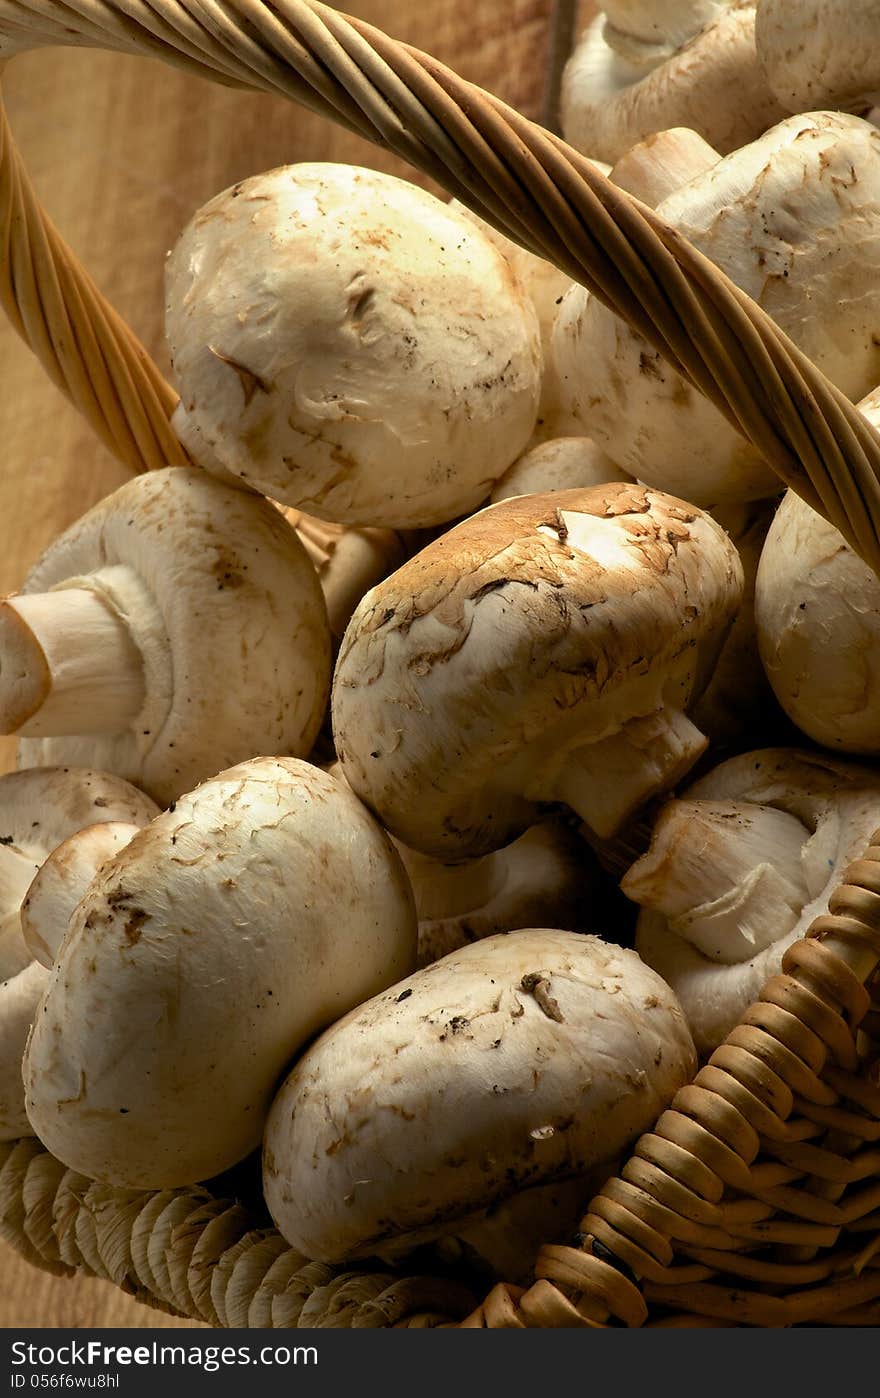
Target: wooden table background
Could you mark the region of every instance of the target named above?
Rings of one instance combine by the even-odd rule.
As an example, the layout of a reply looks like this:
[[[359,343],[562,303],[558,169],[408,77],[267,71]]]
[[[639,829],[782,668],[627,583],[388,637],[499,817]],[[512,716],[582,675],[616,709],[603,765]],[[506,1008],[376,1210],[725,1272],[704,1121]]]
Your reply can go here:
[[[163,257],[194,210],[221,189],[250,174],[301,159],[351,161],[412,177],[402,162],[279,99],[238,93],[187,77],[151,61],[76,50],[45,50],[14,59],[3,77],[3,88],[14,132],[34,184],[47,209],[109,297],[165,368],[162,334]],[[98,443],[6,323],[0,326],[0,594],[14,589],[47,543],[90,505],[123,482],[127,473]],[[532,116],[542,116],[553,0],[364,0],[344,8],[429,51]],[[0,1326],[83,1327],[185,1325],[139,1305],[108,1284],[84,1279],[62,1280],[34,1270],[0,1242]],[[0,771],[14,763],[13,740],[0,739]]]

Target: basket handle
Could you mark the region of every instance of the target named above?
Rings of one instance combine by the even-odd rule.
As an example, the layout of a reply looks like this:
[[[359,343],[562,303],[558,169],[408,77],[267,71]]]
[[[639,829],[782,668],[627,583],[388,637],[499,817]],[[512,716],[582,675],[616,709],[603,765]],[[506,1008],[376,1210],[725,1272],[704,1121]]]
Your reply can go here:
[[[610,183],[565,143],[426,55],[313,0],[173,0],[0,0],[0,59],[46,43],[99,47],[156,57],[224,84],[283,94],[405,158],[518,242],[556,264],[637,330],[755,446],[784,482],[834,525],[874,570],[880,573],[880,436],[755,303],[655,213]],[[0,136],[0,229],[8,254],[1,295],[15,326],[111,449],[137,469],[186,459],[165,422],[176,396],[100,295],[40,209],[5,128]]]

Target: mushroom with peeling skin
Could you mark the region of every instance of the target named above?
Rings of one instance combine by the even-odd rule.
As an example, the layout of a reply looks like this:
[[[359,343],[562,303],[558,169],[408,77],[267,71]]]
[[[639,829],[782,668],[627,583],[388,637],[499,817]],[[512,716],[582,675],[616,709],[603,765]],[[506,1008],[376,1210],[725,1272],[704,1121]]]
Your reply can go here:
[[[589,23],[565,68],[562,89],[562,129],[566,140],[585,154],[614,163],[634,144],[660,129],[678,126],[693,128],[724,154],[733,151],[781,119],[785,113],[767,85],[755,48],[755,4],[737,0],[682,0],[661,4],[650,2],[634,7],[606,4],[606,12]]]
[[[24,1065],[27,1111],[33,1128],[53,1155],[90,1178],[131,1188],[174,1188],[216,1175],[255,1149],[279,1078],[306,1040],[357,1004],[407,974],[415,964],[416,919],[411,890],[393,846],[352,793],[320,770],[295,759],[260,758],[242,764],[201,785],[134,837],[94,878],[73,914],[27,1048]]]
[[[497,249],[475,225],[425,191],[389,175],[342,164],[299,164],[250,178],[213,199],[197,213],[180,238],[167,263],[166,328],[181,400],[173,425],[194,459],[210,470],[216,463],[285,504],[339,523],[404,528],[440,524],[478,507],[531,436],[538,407],[541,361],[538,326],[531,301]]]
[[[766,749],[733,757],[698,781],[660,813],[650,849],[621,880],[624,893],[642,906],[635,945],[641,957],[671,985],[682,1005],[699,1052],[708,1055],[737,1024],[767,982],[780,968],[785,950],[805,932],[815,917],[827,911],[828,899],[841,882],[847,865],[860,856],[880,822],[880,775],[870,769],[822,755],[783,749]]]
[[[805,734],[827,747],[857,754],[880,754],[880,580],[833,526],[790,491],[784,498],[767,535],[757,573],[755,596],[756,628],[762,661],[769,681],[783,710]],[[875,427],[880,426],[880,388],[859,403],[860,410]]]
[[[195,468],[165,468],[134,478],[94,507],[49,547],[18,593],[0,605],[0,732],[20,734],[19,765],[85,764],[121,775],[165,803],[218,770],[259,751],[304,754],[310,750],[322,722],[330,675],[330,637],[323,598],[313,566],[292,528],[266,499],[221,484]]]
[[[289,1243],[310,1258],[334,1263],[369,1254],[392,1257],[434,1237],[460,1231],[464,1221],[527,1188],[569,1178],[611,1160],[648,1127],[695,1070],[693,1045],[679,1006],[669,988],[632,953],[597,939],[553,930],[529,929],[475,943],[446,957],[356,1009],[321,1036],[294,1067],[272,1104],[264,1140],[264,1194],[275,1223]]]
[[[880,257],[880,133],[866,121],[837,112],[820,112],[788,119],[665,198],[656,211],[744,289],[849,398],[858,399],[880,380],[880,294],[875,273]],[[707,507],[776,495],[780,481],[769,465],[704,396],[688,384],[644,339],[577,286],[564,299],[554,333],[554,353],[568,414],[634,477]]]
[[[0,775],[0,1141],[33,1134],[25,1112],[21,1065],[27,1036],[49,977],[45,967],[37,962],[23,932],[22,906],[35,875],[53,850],[73,833],[109,819],[143,827],[159,812],[154,803],[130,784],[112,775],[88,770],[45,768]]]
[[[703,751],[706,741],[684,713],[706,679],[741,598],[742,570],[736,551],[716,522],[687,504],[635,485],[613,483],[591,489],[522,497],[493,505],[442,536],[367,595],[355,614],[343,640],[333,684],[332,709],[337,752],[347,780],[397,838],[421,852],[449,859],[473,857],[505,845],[538,819],[544,803],[567,802],[599,834],[610,833],[647,798],[675,783]]]

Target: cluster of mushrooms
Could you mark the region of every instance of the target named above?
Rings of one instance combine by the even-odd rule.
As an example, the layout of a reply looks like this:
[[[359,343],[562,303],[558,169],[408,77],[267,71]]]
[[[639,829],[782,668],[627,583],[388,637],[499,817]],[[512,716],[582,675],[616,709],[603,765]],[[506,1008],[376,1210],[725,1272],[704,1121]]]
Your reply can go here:
[[[172,1188],[210,1179],[261,1148],[265,1201],[281,1234],[306,1259],[397,1258],[418,1245],[514,1277],[540,1242],[569,1237],[586,1199],[743,1014],[880,822],[880,582],[829,523],[780,486],[772,470],[650,346],[589,294],[455,204],[367,168],[303,163],[243,180],[196,212],[167,261],[167,333],[180,399],[174,425],[194,464],[133,478],[57,540],[0,610],[0,731],[19,734],[19,770],[0,779],[0,1139],[35,1133],[66,1166],[123,1188]],[[880,134],[869,119],[880,80],[878,6],[850,3],[866,33],[843,49],[827,37],[841,3],[611,0],[568,64],[564,134],[719,264],[880,427]]]

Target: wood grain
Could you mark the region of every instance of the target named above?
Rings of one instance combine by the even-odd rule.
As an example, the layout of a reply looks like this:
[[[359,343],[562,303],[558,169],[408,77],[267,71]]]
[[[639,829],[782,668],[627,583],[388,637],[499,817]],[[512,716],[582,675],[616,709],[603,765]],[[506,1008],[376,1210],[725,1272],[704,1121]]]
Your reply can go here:
[[[363,163],[412,178],[403,163],[277,98],[231,92],[145,60],[81,51],[46,50],[13,60],[2,78],[13,129],[40,197],[68,241],[162,365],[163,257],[194,210],[215,193],[249,174],[301,159]],[[8,326],[0,324],[0,443],[0,593],[15,588],[48,542],[98,499],[123,482],[125,471],[101,448]],[[553,0],[422,0],[367,0],[344,8],[429,51],[532,116],[541,116]],[[84,1327],[182,1325],[141,1306],[104,1282],[58,1279],[34,1270],[0,1243],[0,1326]],[[13,764],[11,740],[0,739],[0,770]]]

